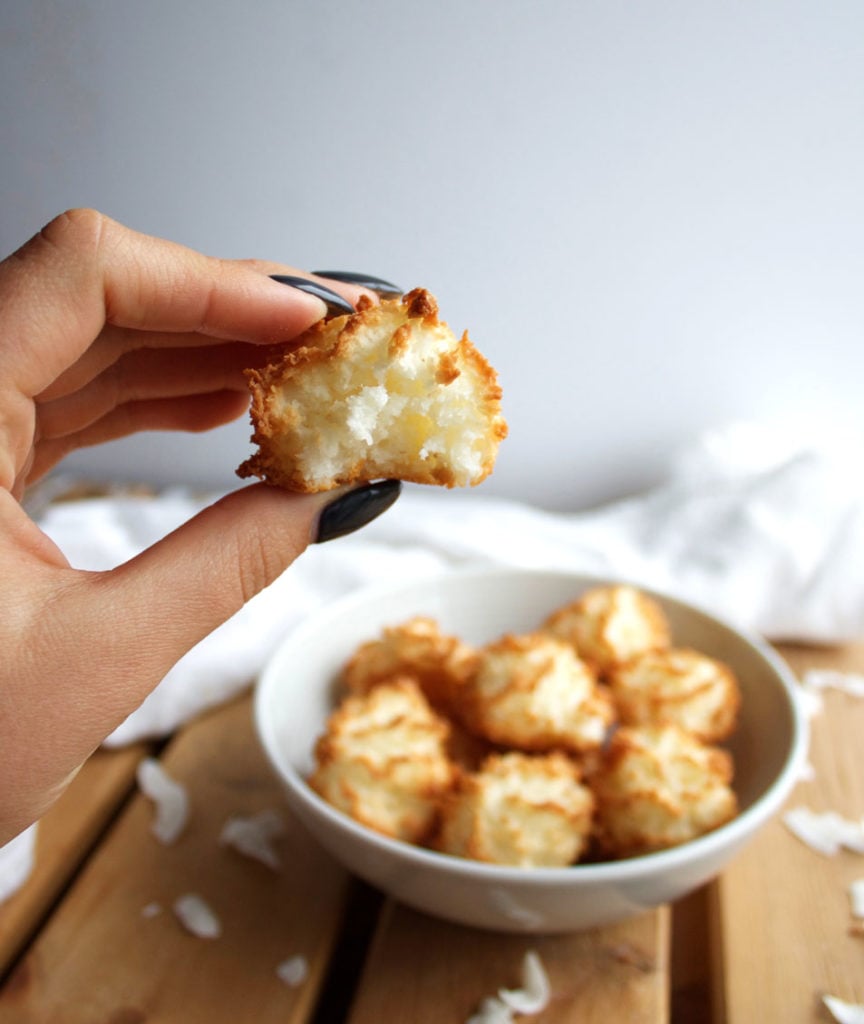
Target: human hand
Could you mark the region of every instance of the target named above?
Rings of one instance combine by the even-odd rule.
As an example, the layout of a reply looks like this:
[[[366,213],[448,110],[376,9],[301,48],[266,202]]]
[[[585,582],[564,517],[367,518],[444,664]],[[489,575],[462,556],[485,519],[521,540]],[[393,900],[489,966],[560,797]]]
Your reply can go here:
[[[399,495],[396,482],[322,495],[294,495],[259,484],[231,493],[131,561],[107,573],[77,571],[25,513],[19,501],[26,488],[72,450],[147,429],[204,431],[245,413],[249,400],[242,370],[266,360],[268,346],[288,343],[327,312],[323,300],[270,279],[269,275],[302,273],[272,262],[219,260],[131,231],[91,210],[64,213],[0,266],[0,639],[0,845],[40,816],[99,743],[148,695],[178,658],[278,576],[311,541],[350,532],[383,511]],[[363,289],[330,281],[325,284],[353,305]]]

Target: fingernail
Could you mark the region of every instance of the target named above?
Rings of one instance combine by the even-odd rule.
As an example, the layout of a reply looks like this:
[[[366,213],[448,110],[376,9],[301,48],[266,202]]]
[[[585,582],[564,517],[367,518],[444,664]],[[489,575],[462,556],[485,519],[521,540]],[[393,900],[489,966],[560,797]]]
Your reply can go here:
[[[287,275],[270,275],[272,279],[280,283],[290,286],[321,299],[327,307],[327,318],[346,314],[353,314],[356,309],[342,296],[320,284],[303,277]]]
[[[366,288],[377,293],[380,297],[393,297],[403,295],[403,290],[397,285],[371,275],[357,272],[330,270],[316,270],[310,272],[318,276]]]
[[[401,480],[385,480],[362,486],[343,495],[326,506],[319,517],[315,543],[322,543],[356,531],[378,517],[395,502],[401,491]]]

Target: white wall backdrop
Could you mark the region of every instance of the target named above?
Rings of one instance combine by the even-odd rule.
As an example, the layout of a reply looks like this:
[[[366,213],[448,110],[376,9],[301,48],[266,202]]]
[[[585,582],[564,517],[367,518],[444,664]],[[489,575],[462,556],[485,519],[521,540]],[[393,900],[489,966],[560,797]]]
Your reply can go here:
[[[127,224],[219,255],[272,257],[303,266],[362,270],[433,290],[450,325],[469,334],[500,371],[511,435],[483,492],[516,497],[552,508],[578,508],[632,491],[656,479],[680,444],[705,428],[746,416],[863,429],[864,423],[864,6],[858,2],[646,0],[440,0],[422,4],[396,0],[151,1],[147,2],[5,0],[0,9],[0,244],[4,256],[66,206],[93,205]],[[96,475],[231,486],[234,466],[248,453],[245,421],[205,437],[145,436],[75,455],[72,467]]]

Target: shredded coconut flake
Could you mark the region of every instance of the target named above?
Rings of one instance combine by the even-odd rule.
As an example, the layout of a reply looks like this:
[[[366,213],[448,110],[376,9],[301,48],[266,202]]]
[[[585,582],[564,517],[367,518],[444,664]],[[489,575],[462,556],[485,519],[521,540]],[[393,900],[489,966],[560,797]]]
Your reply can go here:
[[[477,1012],[469,1018],[466,1024],[514,1024],[513,1014],[509,1007],[495,997],[487,997],[481,1004]]]
[[[837,1024],[864,1024],[864,1005],[850,1003],[830,995],[823,995],[823,1003],[832,1015]]]
[[[284,834],[285,830],[284,822],[275,811],[266,810],[251,817],[232,817],[225,822],[219,838],[220,844],[234,848],[239,852],[266,865],[276,872],[282,866],[272,843],[274,839]]]
[[[791,832],[812,849],[827,856],[835,856],[843,847],[852,852],[864,854],[864,821],[854,821],[846,819],[832,811],[817,813],[805,807],[790,809],[783,817],[784,823]]]
[[[803,685],[810,691],[818,691],[828,689],[837,689],[853,697],[864,698],[864,674],[845,672],[828,669],[811,669],[804,674],[802,681]]]
[[[212,910],[200,896],[190,893],[178,898],[173,905],[174,912],[184,927],[191,933],[199,938],[214,939],[221,935],[221,924],[218,918]]]
[[[807,719],[813,719],[824,710],[824,701],[821,692],[802,683],[795,692],[798,703],[802,712]]]
[[[550,993],[549,981],[539,956],[535,951],[528,951],[523,959],[522,978],[522,989],[499,989],[498,998],[514,1012],[526,1015],[533,1015],[541,1012],[548,1004]]]
[[[864,877],[851,882],[848,888],[852,916],[858,919],[864,919]]]
[[[157,759],[145,758],[139,763],[137,771],[137,782],[142,792],[155,803],[156,816],[150,829],[158,840],[164,844],[169,845],[175,842],[182,832],[188,819],[188,797],[185,787],[171,778]]]
[[[276,969],[276,973],[283,982],[290,987],[296,987],[302,984],[308,976],[309,967],[307,959],[301,955],[296,955],[286,959],[279,964]]]
[[[513,1014],[532,1016],[543,1011],[548,1004],[550,996],[550,987],[547,975],[538,953],[532,950],[525,953],[522,966],[522,987],[518,989],[499,989],[497,996],[484,999],[477,1012],[468,1019],[467,1024],[513,1024],[514,1019]]]
[[[141,908],[141,916],[147,919],[150,919],[155,917],[162,913],[163,907],[157,902],[151,902]]]

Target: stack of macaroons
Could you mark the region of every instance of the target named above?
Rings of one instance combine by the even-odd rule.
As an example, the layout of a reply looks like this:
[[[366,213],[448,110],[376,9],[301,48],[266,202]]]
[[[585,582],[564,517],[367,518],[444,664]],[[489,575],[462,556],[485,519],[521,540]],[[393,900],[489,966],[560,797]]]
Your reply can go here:
[[[356,649],[342,673],[348,695],[330,718],[318,745],[310,785],[326,800],[377,832],[447,853],[496,864],[527,867],[563,866],[587,860],[613,859],[668,848],[715,829],[737,814],[730,753],[716,745],[734,731],[740,699],[737,679],[727,666],[695,650],[675,648],[663,610],[650,596],[628,585],[596,586],[522,635],[507,634],[478,649],[441,632],[433,618],[417,617],[388,628]]]

